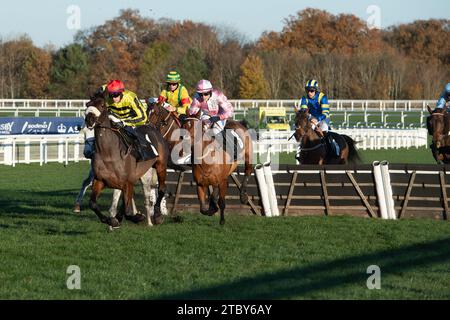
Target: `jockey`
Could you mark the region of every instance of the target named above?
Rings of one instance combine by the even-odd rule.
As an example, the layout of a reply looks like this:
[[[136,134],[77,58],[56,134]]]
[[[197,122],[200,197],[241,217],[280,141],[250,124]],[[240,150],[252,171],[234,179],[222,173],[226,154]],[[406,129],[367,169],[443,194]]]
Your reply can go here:
[[[319,91],[318,80],[309,80],[305,86],[306,96],[301,97],[300,108],[295,107],[295,112],[304,112],[309,110],[311,117],[312,129],[316,131],[321,137],[325,138],[325,142],[327,146],[327,149],[331,151],[332,156],[338,157],[340,153],[339,146],[330,134],[328,134],[329,126],[329,116],[330,110],[327,96],[322,92]],[[301,150],[301,146],[299,145],[296,158],[299,158]]]
[[[187,111],[192,101],[186,88],[181,83],[181,77],[179,73],[175,71],[170,71],[167,75],[166,80],[167,88],[161,92],[158,99],[158,103],[162,104],[168,111],[172,112],[176,112],[177,115],[181,120],[186,117]]]
[[[201,111],[201,116],[199,117],[203,120],[209,120],[214,134],[215,136],[224,129],[227,119],[233,115],[234,108],[223,93],[217,89],[213,89],[211,82],[207,80],[200,80],[197,84],[193,101],[188,111],[189,115],[194,115]]]
[[[119,80],[112,80],[106,85],[105,96],[105,100],[110,113],[109,118],[116,126],[121,127],[134,139],[136,148],[139,155],[139,160],[146,161],[154,158],[158,155],[156,150],[153,145],[146,140],[146,138],[136,132],[136,127],[140,126],[146,123],[147,119],[147,115],[145,107],[138,98],[135,93],[125,89],[123,82]]]
[[[435,111],[437,109],[441,109],[447,107],[447,111],[450,111],[450,83],[449,83],[445,86],[444,90],[437,103]]]
[[[209,121],[213,135],[216,136],[223,131],[227,121],[233,114],[234,109],[232,104],[228,100],[226,96],[222,92],[217,89],[214,89],[210,81],[206,80],[200,80],[196,86],[196,91],[191,105],[188,110],[188,115],[195,115],[199,112],[201,112],[200,119]],[[233,145],[236,147],[235,141],[231,141],[226,143],[229,145]],[[192,155],[188,155],[181,160],[189,160]],[[236,149],[234,153],[234,159],[237,155]],[[228,142],[228,137],[226,134],[225,138]],[[234,137],[236,133],[232,133]]]

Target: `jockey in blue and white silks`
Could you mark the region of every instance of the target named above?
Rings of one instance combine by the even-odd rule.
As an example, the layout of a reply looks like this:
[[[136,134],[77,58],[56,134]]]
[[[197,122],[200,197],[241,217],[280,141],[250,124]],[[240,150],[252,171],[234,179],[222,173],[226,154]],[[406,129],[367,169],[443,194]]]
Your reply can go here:
[[[307,82],[305,86],[306,96],[303,96],[300,101],[299,107],[295,107],[296,112],[308,111],[311,117],[310,120],[312,124],[312,129],[317,131],[319,135],[325,138],[325,143],[327,144],[327,148],[331,151],[331,155],[338,157],[340,153],[339,145],[336,142],[331,135],[328,135],[330,117],[330,107],[327,96],[319,90],[319,85],[317,80],[312,79]],[[301,146],[300,144],[298,147],[296,158],[300,160]]]
[[[445,87],[443,92],[438,101],[436,107],[436,109],[447,108],[447,111],[450,111],[449,108],[450,110],[450,83],[448,83]]]

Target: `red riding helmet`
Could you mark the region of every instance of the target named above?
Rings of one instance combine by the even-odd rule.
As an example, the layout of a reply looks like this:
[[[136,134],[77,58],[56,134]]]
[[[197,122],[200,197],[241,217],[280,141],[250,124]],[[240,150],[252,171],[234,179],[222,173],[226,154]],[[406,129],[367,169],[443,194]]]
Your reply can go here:
[[[121,93],[125,91],[125,87],[123,82],[119,80],[112,80],[108,83],[107,88],[108,92],[111,93]]]

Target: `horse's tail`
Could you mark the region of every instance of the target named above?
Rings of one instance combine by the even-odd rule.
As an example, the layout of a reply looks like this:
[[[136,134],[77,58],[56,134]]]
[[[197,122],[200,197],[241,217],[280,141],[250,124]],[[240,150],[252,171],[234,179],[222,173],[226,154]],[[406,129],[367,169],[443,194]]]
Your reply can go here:
[[[356,142],[350,137],[346,135],[342,135],[342,136],[345,140],[348,146],[349,150],[349,152],[348,161],[353,163],[362,162],[359,154],[356,148],[356,146],[357,142]]]

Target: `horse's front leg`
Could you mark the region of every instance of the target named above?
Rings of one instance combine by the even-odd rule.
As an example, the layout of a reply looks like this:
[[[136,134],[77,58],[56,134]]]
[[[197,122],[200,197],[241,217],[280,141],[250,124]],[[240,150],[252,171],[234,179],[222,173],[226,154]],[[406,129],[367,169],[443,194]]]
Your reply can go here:
[[[166,180],[167,168],[167,164],[162,161],[157,161],[155,165],[155,168],[157,172],[158,182],[158,195],[154,208],[154,216],[153,216],[155,225],[156,224],[161,224],[163,221],[163,217],[161,213],[161,203],[165,196],[166,192]]]
[[[151,167],[140,179],[140,180],[142,184],[144,196],[144,203],[146,211],[147,223],[148,226],[152,226],[153,224],[151,220],[153,215],[154,215],[153,205],[155,204],[156,200],[152,193],[152,180],[153,170]]]
[[[213,216],[219,209],[217,205],[217,200],[219,195],[219,191],[218,187],[214,187],[213,190],[212,194],[210,194],[209,200],[209,204],[208,215]]]
[[[225,198],[228,186],[228,184],[227,180],[223,180],[219,186],[219,199],[218,203],[220,210],[220,225],[224,225],[225,223],[224,213],[225,209]]]
[[[98,207],[97,200],[100,195],[100,194],[104,187],[104,183],[100,180],[94,179],[92,189],[91,198],[90,196],[89,206],[94,212],[97,215],[101,222],[109,225],[114,228],[116,228],[120,226],[119,222],[116,218],[112,217],[107,217],[102,214],[100,208]]]
[[[137,210],[135,206],[133,197],[134,191],[134,184],[130,182],[127,182],[123,191],[124,192],[123,201],[124,201],[125,215],[126,219],[127,219],[135,223],[138,223],[146,219],[145,218],[143,214],[137,213]]]
[[[200,202],[200,212],[205,215],[209,215],[209,204],[207,200],[206,193],[207,186],[203,186],[197,185],[197,190],[198,198]]]

